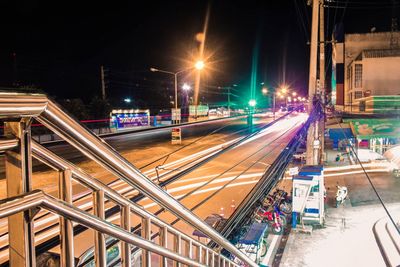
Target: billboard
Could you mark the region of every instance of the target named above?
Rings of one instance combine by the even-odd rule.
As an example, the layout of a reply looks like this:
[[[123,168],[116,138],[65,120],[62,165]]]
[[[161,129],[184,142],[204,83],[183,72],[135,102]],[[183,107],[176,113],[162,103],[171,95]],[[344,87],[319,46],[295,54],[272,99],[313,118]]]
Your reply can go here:
[[[121,109],[117,110],[113,110],[110,114],[111,119],[110,122],[110,126],[111,128],[120,129],[133,127],[140,126],[150,126],[150,114],[149,110],[140,110],[126,109],[122,110]]]
[[[206,105],[190,105],[189,108],[189,116],[208,116],[209,107]]]

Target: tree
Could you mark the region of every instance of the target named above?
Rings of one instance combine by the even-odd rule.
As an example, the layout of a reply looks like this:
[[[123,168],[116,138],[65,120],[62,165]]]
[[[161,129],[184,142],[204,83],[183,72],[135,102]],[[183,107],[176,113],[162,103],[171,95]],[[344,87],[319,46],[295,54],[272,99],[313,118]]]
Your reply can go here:
[[[104,100],[100,98],[97,96],[94,96],[89,104],[89,113],[91,118],[94,119],[101,119],[108,118],[111,111],[111,106],[108,100]]]
[[[85,105],[81,99],[76,98],[74,99],[67,99],[60,102],[61,106],[65,109],[77,119],[80,120],[84,120],[89,118],[88,113],[88,111]]]

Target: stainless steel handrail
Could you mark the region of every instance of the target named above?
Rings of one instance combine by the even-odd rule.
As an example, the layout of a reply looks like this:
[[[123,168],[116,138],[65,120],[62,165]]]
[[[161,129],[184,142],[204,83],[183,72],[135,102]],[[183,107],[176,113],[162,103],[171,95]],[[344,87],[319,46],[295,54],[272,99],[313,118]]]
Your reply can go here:
[[[0,117],[21,117],[32,116],[44,125],[61,137],[88,157],[104,167],[133,187],[135,187],[141,192],[178,217],[204,233],[211,239],[222,247],[229,251],[241,260],[250,266],[258,266],[254,262],[211,227],[204,222],[179,202],[149,179],[144,175],[103,140],[98,137],[67,115],[62,109],[42,95],[30,95],[3,93],[0,96]]]
[[[0,218],[5,218],[17,213],[30,210],[38,207],[46,209],[83,225],[87,227],[98,231],[135,246],[137,246],[160,255],[190,266],[208,266],[199,263],[187,257],[185,257],[145,239],[131,234],[131,233],[113,224],[106,221],[102,220],[95,216],[80,210],[73,206],[57,199],[39,190],[38,190],[19,196],[4,200],[0,204]]]
[[[218,253],[205,245],[197,241],[191,237],[177,230],[171,226],[133,202],[117,193],[117,192],[91,176],[71,163],[58,156],[35,141],[32,141],[32,153],[34,157],[49,166],[58,171],[71,170],[73,178],[84,184],[93,191],[99,190],[103,191],[112,201],[123,207],[129,207],[131,211],[143,218],[150,219],[152,223],[163,229],[165,228],[167,231],[176,236],[180,236],[184,240],[190,242],[189,250],[193,246],[202,247],[203,251],[208,251],[208,254],[221,257],[226,261],[231,263],[231,265],[236,265],[234,262],[222,256],[218,255]]]
[[[17,147],[19,142],[18,139],[14,138],[4,138],[0,139],[0,152],[3,152],[9,149],[11,149]]]

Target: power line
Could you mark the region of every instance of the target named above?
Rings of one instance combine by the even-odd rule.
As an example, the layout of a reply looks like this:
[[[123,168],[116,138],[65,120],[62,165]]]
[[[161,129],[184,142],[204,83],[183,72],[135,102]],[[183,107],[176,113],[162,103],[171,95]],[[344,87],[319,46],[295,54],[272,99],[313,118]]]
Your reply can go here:
[[[351,147],[352,152],[355,156],[365,175],[370,185],[378,199],[380,203],[384,209],[390,220],[392,222],[396,229],[399,234],[400,234],[400,230],[393,218],[389,212],[387,208],[380,195],[376,189],[369,175],[366,171],[365,168],[360,160],[356,151],[353,144],[350,144],[350,149]],[[343,135],[346,139],[350,139],[349,138],[341,125],[340,121],[337,118],[337,116],[333,116],[335,119],[337,123],[338,123]]]

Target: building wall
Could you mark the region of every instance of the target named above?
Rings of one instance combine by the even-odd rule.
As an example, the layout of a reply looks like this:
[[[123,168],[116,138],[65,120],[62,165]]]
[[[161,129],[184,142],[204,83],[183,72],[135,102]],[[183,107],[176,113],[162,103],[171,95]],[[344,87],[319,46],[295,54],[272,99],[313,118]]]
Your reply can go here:
[[[348,92],[350,89],[350,79],[348,70],[348,66],[354,62],[356,58],[363,50],[370,49],[390,49],[390,41],[392,36],[392,32],[380,32],[378,33],[354,34],[346,34],[343,48],[344,54],[344,102],[346,110],[350,111],[350,98]],[[400,39],[400,32],[394,32],[393,36]],[[352,70],[353,78],[351,81],[354,83],[354,67]],[[368,64],[372,69],[373,65]],[[381,58],[383,61],[387,59]],[[376,91],[380,88],[375,88]],[[384,64],[383,62],[378,64]]]
[[[362,87],[364,91],[369,90],[371,91],[371,95],[400,95],[400,57],[384,57],[382,58],[365,58],[362,60],[363,70],[363,85]]]

